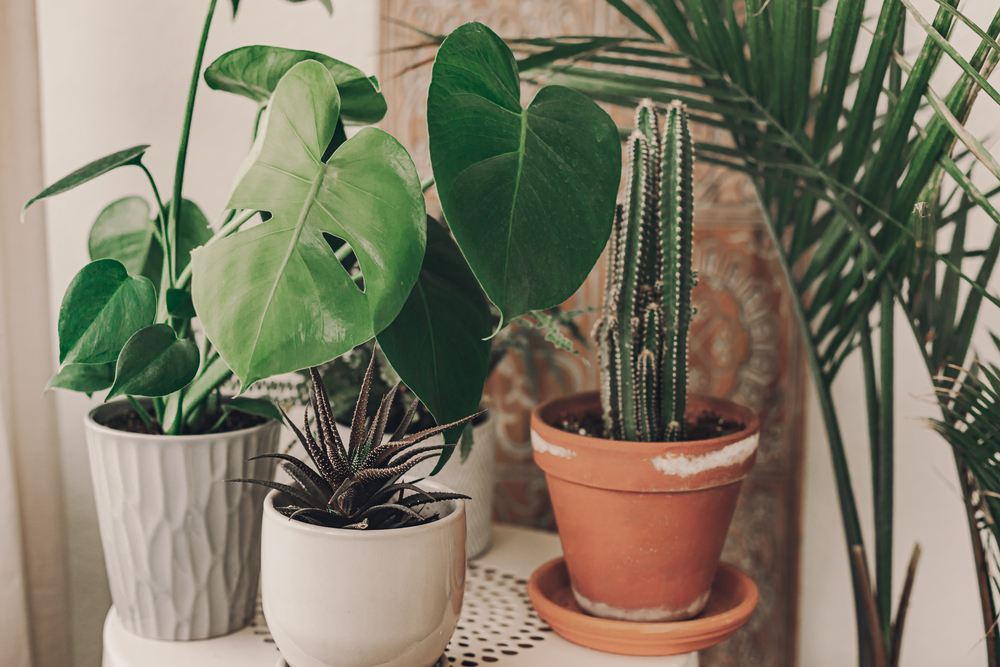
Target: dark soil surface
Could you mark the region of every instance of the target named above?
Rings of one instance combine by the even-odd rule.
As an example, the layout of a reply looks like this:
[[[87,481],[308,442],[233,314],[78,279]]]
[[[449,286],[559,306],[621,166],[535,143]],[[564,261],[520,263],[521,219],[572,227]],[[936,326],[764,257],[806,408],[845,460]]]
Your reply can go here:
[[[146,426],[135,410],[130,408],[127,412],[117,414],[102,425],[112,429],[140,434],[163,435],[161,425],[155,419],[152,424],[153,430]],[[228,432],[250,428],[265,422],[265,418],[256,415],[252,415],[234,410],[229,414],[224,422],[216,432]],[[212,418],[205,420],[206,424],[213,425],[218,418],[218,414]]]
[[[724,418],[713,411],[703,411],[693,420],[687,420],[684,441],[689,442],[722,437],[740,431],[745,425],[741,422]],[[606,438],[602,414],[598,411],[590,411],[581,416],[566,416],[554,425],[564,431],[590,437]]]

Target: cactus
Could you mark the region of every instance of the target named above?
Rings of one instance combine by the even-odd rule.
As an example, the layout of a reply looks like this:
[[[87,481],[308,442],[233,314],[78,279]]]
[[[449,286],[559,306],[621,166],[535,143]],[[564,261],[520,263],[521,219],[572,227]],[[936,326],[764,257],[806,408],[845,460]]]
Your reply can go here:
[[[687,347],[689,326],[692,314],[691,291],[697,279],[691,269],[693,206],[693,152],[686,107],[677,101],[669,105],[662,136],[657,112],[649,101],[642,101],[636,112],[636,128],[628,142],[629,163],[624,203],[617,207],[610,245],[604,303],[594,334],[599,348],[602,404],[606,438],[631,441],[676,441],[684,438],[687,379]]]

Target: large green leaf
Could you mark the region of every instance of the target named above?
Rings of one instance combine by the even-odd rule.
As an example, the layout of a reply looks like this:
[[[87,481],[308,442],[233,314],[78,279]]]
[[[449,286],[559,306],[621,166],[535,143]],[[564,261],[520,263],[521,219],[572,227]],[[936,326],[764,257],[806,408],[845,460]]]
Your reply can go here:
[[[337,85],[341,100],[341,114],[345,121],[363,124],[372,124],[381,120],[388,109],[376,78],[367,76],[359,69],[320,53],[267,46],[256,45],[243,47],[227,52],[214,61],[205,72],[205,80],[211,88],[241,95],[259,103],[266,103],[280,80],[294,65],[307,60],[317,61],[327,68]]]
[[[109,388],[113,384],[115,375],[115,362],[103,364],[67,364],[52,377],[46,387],[46,391],[50,389],[66,389],[85,393],[89,396],[96,392]]]
[[[320,158],[335,131],[339,114],[339,96],[332,75],[316,61],[305,61],[293,67],[278,85],[263,118],[257,140],[241,171],[229,207],[270,211],[271,219],[194,252],[192,295],[206,333],[245,387],[259,379],[323,363],[353,348],[390,324],[403,306],[419,274],[425,243],[425,209],[416,170],[407,152],[394,138],[378,129],[366,128],[340,146],[325,165]],[[323,234],[347,240],[357,257],[364,279],[363,292],[334,255]]]
[[[92,227],[89,239],[89,252],[92,260],[108,258],[117,260],[123,264],[131,275],[144,275],[156,284],[160,281],[163,256],[158,236],[156,219],[151,219],[148,203],[140,197],[130,196],[112,203],[101,212]],[[211,238],[212,232],[207,218],[194,202],[183,198],[177,222],[177,271],[181,271],[189,263],[191,250],[204,244]]]
[[[232,411],[237,411],[252,415],[268,418],[280,422],[284,420],[281,412],[274,402],[267,398],[252,398],[244,396],[240,396],[232,399],[223,405],[224,412],[228,413]]]
[[[461,250],[491,300],[502,311],[504,324],[529,311],[556,306],[571,296],[584,281],[603,250],[610,235],[621,169],[621,151],[618,130],[608,114],[581,93],[556,85],[541,89],[527,109],[521,109],[517,64],[503,41],[482,24],[470,23],[455,30],[441,45],[434,64],[427,108],[430,154],[442,208]]]
[[[58,332],[60,352],[59,363],[85,363],[92,364],[114,362],[126,341],[138,330],[151,324],[155,316],[156,302],[155,291],[151,282],[146,277],[132,277],[120,262],[110,259],[101,259],[88,264],[76,275],[65,293],[59,313]]]
[[[40,193],[29,200],[24,206],[21,213],[22,222],[27,210],[34,202],[65,192],[119,167],[139,164],[142,156],[149,147],[148,145],[140,145],[117,152],[94,161],[80,168],[46,188]]]
[[[419,278],[403,308],[393,323],[378,334],[377,340],[390,364],[403,382],[425,404],[439,425],[455,421],[477,412],[488,370],[491,344],[487,339],[491,331],[492,318],[489,304],[457,246],[445,228],[432,219],[428,219],[426,250]],[[446,442],[456,443],[463,427],[457,427],[445,433]]]
[[[150,218],[150,207],[144,198],[129,195],[110,204],[98,215],[91,229],[88,242],[90,260],[114,259],[122,263],[130,275],[143,275],[156,284],[160,282],[163,256],[161,247],[157,237],[157,226]]]
[[[121,395],[156,396],[166,396],[183,388],[193,380],[198,371],[200,355],[197,346],[193,341],[177,338],[172,328],[165,324],[154,324],[138,331],[130,338],[122,349],[117,361],[114,383],[106,401]]]

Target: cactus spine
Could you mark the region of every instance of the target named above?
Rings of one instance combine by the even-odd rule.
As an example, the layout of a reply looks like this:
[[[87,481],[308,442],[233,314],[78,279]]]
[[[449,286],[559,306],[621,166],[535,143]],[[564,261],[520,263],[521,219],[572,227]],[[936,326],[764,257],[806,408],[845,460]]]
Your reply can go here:
[[[683,439],[687,386],[687,345],[692,313],[691,291],[696,281],[691,268],[693,210],[693,152],[686,108],[678,102],[670,104],[661,136],[657,112],[649,101],[642,101],[636,112],[636,128],[628,142],[629,163],[624,203],[617,208],[609,250],[608,270],[602,314],[595,328],[600,360],[602,408],[608,438],[632,441],[674,441]]]

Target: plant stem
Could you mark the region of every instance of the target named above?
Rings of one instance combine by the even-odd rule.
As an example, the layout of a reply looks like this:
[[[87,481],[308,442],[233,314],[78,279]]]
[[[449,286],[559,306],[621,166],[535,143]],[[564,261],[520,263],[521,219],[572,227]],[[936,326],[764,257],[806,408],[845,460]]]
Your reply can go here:
[[[176,280],[176,229],[177,219],[182,200],[182,189],[188,145],[195,99],[201,73],[201,69],[209,32],[216,5],[217,0],[210,0],[209,6],[202,32],[193,73],[190,84],[187,103],[176,165],[173,187],[173,191],[168,222],[168,240],[170,247],[170,252],[165,254],[164,261],[169,265],[169,274],[172,280]]]
[[[146,176],[151,186],[158,208],[158,219],[160,226],[160,233],[163,235],[161,239],[161,245],[165,243],[166,239],[165,232],[165,227],[167,216],[167,212],[159,193],[155,182],[151,174],[145,165],[141,161],[137,164],[142,170]],[[166,251],[165,245],[163,250]]]
[[[422,192],[425,192],[432,187],[435,183],[435,178],[433,174],[432,175],[421,181],[420,185]]]
[[[205,243],[203,247],[208,247],[212,245],[220,239],[232,234],[255,215],[259,211],[247,209],[233,218],[228,222]],[[184,288],[191,277],[192,273],[192,263],[189,263],[178,277],[176,281],[176,287],[180,289]]]
[[[883,638],[887,641],[891,636],[892,608],[892,568],[894,455],[894,318],[895,302],[893,292],[884,281],[881,290],[880,367],[880,418],[878,443],[877,482],[874,490],[875,514],[876,593]]]
[[[135,397],[131,395],[127,395],[128,400],[138,415],[145,425],[150,431],[154,431],[153,423],[153,419],[145,408],[137,401]]]
[[[864,667],[870,664],[872,639],[866,620],[865,599],[871,593],[861,588],[861,574],[857,570],[853,553],[857,546],[863,558],[865,553],[863,537],[841,432],[829,382],[821,367],[818,354],[795,281],[773,218],[768,207],[763,204],[763,192],[755,188],[760,209],[766,220],[766,226],[770,234],[786,283],[792,291],[791,305],[802,336],[807,358],[817,393],[827,435],[837,489],[841,516],[847,542],[849,561],[851,565],[858,641],[859,665]]]

